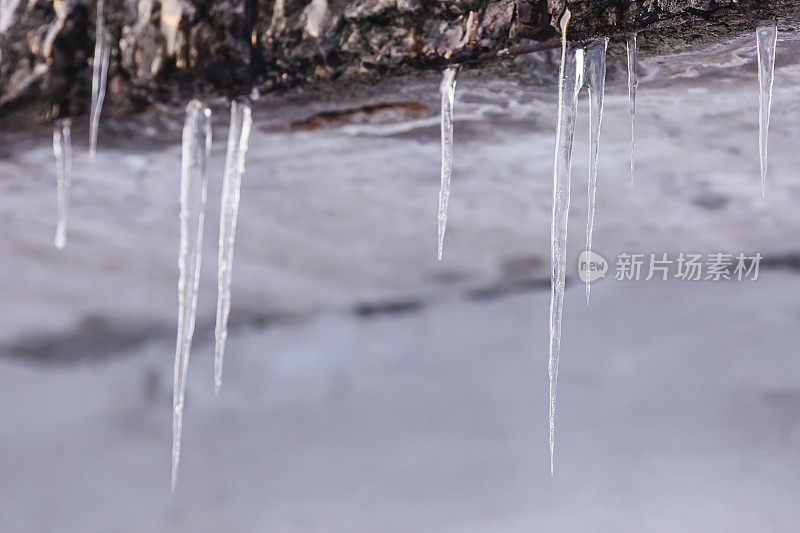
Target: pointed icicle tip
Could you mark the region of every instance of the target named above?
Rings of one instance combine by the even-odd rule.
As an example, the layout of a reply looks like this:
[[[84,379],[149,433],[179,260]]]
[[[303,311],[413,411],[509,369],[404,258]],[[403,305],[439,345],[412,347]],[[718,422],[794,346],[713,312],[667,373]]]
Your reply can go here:
[[[442,80],[439,88],[441,99],[441,168],[438,219],[438,260],[442,260],[444,236],[446,231],[447,217],[453,161],[454,100],[458,67],[449,67],[444,71]]]
[[[774,70],[778,33],[777,25],[759,26],[756,31],[759,74],[759,147],[761,174],[762,198],[765,198],[765,188],[768,165],[768,139],[774,79]]]
[[[637,33],[630,33],[627,38],[628,79],[628,86],[630,111],[631,131],[630,160],[630,187],[634,187],[635,161],[635,141],[636,119],[636,98],[638,90],[638,77],[636,69],[637,53]]]
[[[174,491],[177,480],[181,449],[182,423],[188,365],[195,324],[200,269],[207,187],[207,164],[211,141],[210,109],[197,100],[192,100],[187,105],[182,140],[180,199],[180,228],[178,297],[179,309],[175,358],[173,392],[173,436],[171,485]]]
[[[551,231],[552,254],[551,287],[551,295],[549,319],[549,357],[548,366],[549,388],[549,443],[551,462],[551,472],[554,471],[555,432],[555,420],[562,319],[566,266],[567,227],[570,199],[570,178],[575,122],[577,111],[578,94],[583,83],[584,59],[584,49],[578,49],[570,54],[566,34],[566,25],[562,21],[562,48],[558,95],[559,95],[553,175],[553,201]]]
[[[592,251],[598,172],[600,135],[603,114],[606,71],[606,54],[608,42],[607,36],[595,40],[587,46],[585,53],[585,83],[589,90],[590,96],[590,169],[588,183],[588,206],[586,232],[586,250],[587,254]],[[591,280],[587,277],[585,285],[585,294],[587,307],[590,300]]]
[[[58,249],[63,249],[66,244],[66,234],[70,195],[72,166],[71,127],[71,119],[60,119],[55,122],[53,136],[53,146],[57,179],[57,198],[58,214],[54,245]]]
[[[245,168],[245,162],[252,122],[250,101],[246,99],[231,102],[229,131],[221,200],[218,261],[218,290],[215,337],[214,380],[214,395],[218,395],[222,384],[223,364],[228,332],[228,321],[231,304],[231,290],[234,249],[239,206],[241,183]]]

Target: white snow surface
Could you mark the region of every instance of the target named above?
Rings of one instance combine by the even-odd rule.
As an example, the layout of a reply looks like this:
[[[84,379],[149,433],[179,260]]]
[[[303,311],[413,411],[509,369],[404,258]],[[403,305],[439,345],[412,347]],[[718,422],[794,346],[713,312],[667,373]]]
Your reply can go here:
[[[559,386],[558,469],[550,478],[547,445],[547,328],[552,160],[556,102],[555,88],[462,73],[456,98],[455,188],[449,209],[447,254],[440,264],[433,253],[440,164],[437,77],[363,95],[358,103],[421,102],[428,111],[410,119],[402,107],[350,114],[346,120],[313,130],[285,125],[323,110],[352,107],[353,101],[256,105],[238,224],[225,388],[213,397],[213,339],[216,269],[202,271],[196,340],[188,379],[180,486],[169,496],[171,370],[175,332],[181,112],[106,119],[100,125],[101,151],[89,167],[84,121],[76,121],[69,243],[61,252],[52,248],[55,179],[47,129],[0,133],[0,481],[0,532],[328,532],[421,531],[796,532],[800,523],[800,360],[797,356],[800,274],[766,268],[757,282],[597,282],[589,309],[574,274],[583,238],[570,239]],[[639,62],[636,188],[629,189],[630,118],[624,65],[609,65],[593,250],[611,260],[618,252],[759,252],[771,258],[800,252],[800,150],[800,42],[779,40],[771,121],[769,195],[761,198],[758,149],[758,82],[754,37],[702,52]],[[213,266],[225,145],[225,113],[216,113],[203,263]],[[571,226],[583,227],[586,205],[588,105],[583,97],[575,142]],[[404,313],[351,313],[365,305],[412,308]],[[541,291],[519,291],[539,281]],[[512,294],[476,299],[504,289]]]
[[[3,532],[214,532],[375,532],[595,531],[610,532],[795,532],[800,521],[800,359],[796,356],[800,276],[772,271],[757,282],[598,283],[587,309],[581,283],[567,291],[560,388],[558,469],[550,478],[547,444],[547,291],[478,302],[455,299],[410,314],[362,319],[332,311],[300,323],[259,330],[245,328],[230,337],[224,389],[215,399],[211,385],[213,343],[197,343],[188,382],[181,479],[175,496],[169,495],[170,342],[154,342],[110,363],[48,368],[0,360],[0,403],[5,406],[0,432],[0,520]]]

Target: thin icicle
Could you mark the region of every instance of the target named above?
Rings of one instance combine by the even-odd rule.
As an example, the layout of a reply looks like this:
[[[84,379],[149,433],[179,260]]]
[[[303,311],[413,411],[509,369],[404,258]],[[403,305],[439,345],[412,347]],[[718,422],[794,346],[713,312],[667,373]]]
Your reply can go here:
[[[777,26],[763,26],[756,29],[760,87],[759,96],[760,115],[759,120],[760,128],[759,137],[761,172],[762,196],[765,196],[765,184],[768,165],[768,138],[774,76],[774,66],[778,33]]]
[[[0,0],[0,33],[5,33],[15,20],[15,13],[20,3],[20,0]]]
[[[441,103],[441,182],[439,198],[438,227],[438,260],[442,259],[444,237],[446,229],[448,204],[453,162],[453,133],[454,101],[456,78],[458,71],[456,66],[445,69],[440,87]]]
[[[210,110],[197,100],[191,100],[187,106],[182,142],[182,169],[180,191],[180,233],[178,294],[179,300],[179,312],[174,374],[173,409],[173,440],[171,486],[174,492],[177,481],[177,475],[180,458],[182,421],[188,363],[194,330],[200,269],[207,184],[206,166],[211,143],[211,131]]]
[[[71,184],[72,162],[71,133],[71,119],[62,119],[57,121],[54,126],[53,141],[54,156],[56,164],[58,217],[54,243],[56,248],[63,249],[66,244],[66,232]]]
[[[92,91],[90,113],[90,147],[89,156],[91,161],[95,157],[100,116],[105,96],[107,76],[110,52],[109,38],[105,30],[104,0],[98,0],[97,9],[96,27],[95,31],[96,39],[93,66]]]
[[[567,227],[570,197],[570,181],[571,163],[577,105],[577,96],[583,84],[582,80],[584,57],[582,48],[570,53],[566,35],[571,14],[567,8],[561,19],[562,47],[561,65],[559,79],[559,100],[554,165],[552,225],[551,239],[552,245],[552,267],[551,290],[549,363],[548,368],[550,389],[549,394],[549,439],[552,476],[554,469],[555,422],[558,370],[561,334],[561,323],[566,272],[566,255]]]
[[[639,81],[636,69],[637,53],[637,33],[632,33],[627,36],[628,79],[628,86],[630,105],[631,131],[630,166],[630,183],[632,188],[634,183],[635,157],[635,140],[636,118],[636,99]]]
[[[222,191],[219,238],[218,275],[218,293],[215,336],[214,385],[215,394],[219,393],[222,381],[223,363],[227,334],[227,325],[230,308],[233,258],[241,182],[245,167],[245,160],[252,121],[250,101],[246,99],[240,101],[231,101],[231,116]]]
[[[586,81],[590,94],[590,171],[588,183],[588,209],[586,233],[586,251],[591,253],[594,222],[595,216],[596,188],[598,172],[598,161],[600,134],[603,111],[606,70],[606,52],[609,38],[598,38],[588,45],[586,49]],[[586,301],[588,306],[590,295],[590,278],[586,279]]]

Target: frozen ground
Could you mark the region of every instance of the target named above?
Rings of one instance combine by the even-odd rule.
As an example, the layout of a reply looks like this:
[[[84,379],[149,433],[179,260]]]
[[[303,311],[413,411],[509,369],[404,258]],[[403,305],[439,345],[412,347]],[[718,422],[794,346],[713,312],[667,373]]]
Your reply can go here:
[[[234,273],[232,323],[222,396],[212,399],[212,347],[208,342],[216,295],[216,241],[226,117],[217,114],[199,312],[200,329],[190,369],[181,478],[176,497],[169,497],[170,401],[176,302],[180,113],[104,121],[96,166],[88,166],[81,125],[75,126],[76,162],[66,251],[54,250],[55,180],[47,130],[0,134],[0,407],[0,532],[202,531],[797,531],[800,520],[800,362],[797,358],[800,274],[767,268],[756,283],[600,282],[587,310],[581,286],[568,290],[562,351],[556,478],[547,476],[546,373],[550,195],[555,109],[554,89],[472,75],[459,82],[456,105],[455,166],[444,263],[435,261],[439,158],[436,81],[374,91],[367,104],[407,103],[332,117],[314,113],[366,103],[323,101],[258,107],[243,191]],[[779,42],[766,201],[761,198],[758,155],[757,81],[754,42],[739,41],[698,54],[649,60],[642,65],[636,189],[628,189],[628,103],[619,69],[611,73],[601,145],[595,249],[610,258],[621,251],[760,252],[772,260],[799,257],[800,143],[800,42]],[[587,106],[583,102],[576,145],[570,239],[570,275],[584,239],[588,149]]]
[[[587,311],[580,285],[568,291],[562,360],[556,477],[548,476],[546,405],[546,292],[533,292],[479,302],[456,299],[402,315],[365,319],[329,312],[300,324],[237,332],[231,339],[224,388],[216,401],[212,393],[212,344],[198,344],[190,371],[181,478],[176,496],[169,496],[169,455],[171,344],[154,342],[119,360],[100,364],[44,368],[11,360],[0,363],[0,404],[5,405],[0,434],[0,515],[4,532],[215,532],[393,532],[580,531],[627,532],[795,532],[800,521],[800,361],[797,357],[800,276],[772,271],[759,281],[744,283],[599,283]]]
[[[475,77],[460,81],[457,93],[453,190],[443,264],[436,261],[436,214],[439,176],[438,79],[372,96],[370,102],[420,102],[424,111],[404,112],[395,110],[347,115],[327,128],[286,130],[287,123],[326,109],[356,105],[325,101],[290,106],[267,104],[257,110],[243,189],[234,271],[232,323],[256,322],[366,302],[419,300],[506,284],[511,280],[548,279],[553,144],[556,105],[554,89]],[[88,165],[81,123],[75,126],[76,157],[67,249],[59,252],[51,246],[55,224],[55,179],[48,131],[39,131],[32,139],[5,145],[0,167],[0,277],[5,315],[0,327],[0,346],[13,353],[49,359],[71,359],[96,355],[149,336],[171,337],[175,328],[178,230],[179,123],[168,115],[104,122],[96,166]],[[639,101],[638,186],[628,190],[629,125],[626,87],[618,74],[609,88],[601,144],[595,249],[612,255],[620,251],[730,250],[781,253],[798,250],[797,229],[800,225],[799,130],[800,42],[781,42],[778,53],[767,199],[760,198],[757,77],[754,43],[747,39],[700,54],[645,62]],[[227,116],[219,112],[213,154],[198,321],[201,327],[213,327],[216,284],[217,229]],[[588,167],[588,113],[584,95],[574,161],[571,259],[582,247]]]

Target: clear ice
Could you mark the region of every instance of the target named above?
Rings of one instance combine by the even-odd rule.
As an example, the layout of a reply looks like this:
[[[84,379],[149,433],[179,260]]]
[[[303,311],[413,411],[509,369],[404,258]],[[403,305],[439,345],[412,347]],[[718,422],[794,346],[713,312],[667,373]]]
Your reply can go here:
[[[250,101],[245,99],[240,101],[235,100],[231,101],[231,114],[225,168],[222,188],[219,239],[218,274],[218,293],[215,335],[214,385],[215,394],[218,394],[222,381],[223,361],[227,335],[227,325],[231,301],[231,289],[233,258],[241,182],[245,167],[245,160],[252,121]]]
[[[634,182],[635,158],[635,137],[636,115],[636,97],[639,83],[636,69],[637,47],[637,35],[633,33],[627,36],[628,81],[628,88],[630,104],[631,134],[630,159],[630,183],[632,188]]]
[[[194,330],[200,269],[207,184],[206,166],[211,143],[211,111],[198,100],[191,100],[187,106],[182,141],[182,168],[180,190],[180,232],[178,296],[179,300],[179,312],[174,374],[173,409],[173,439],[171,486],[173,493],[177,482],[177,475],[180,458],[182,421],[188,364]]]
[[[595,213],[597,178],[598,174],[598,160],[600,133],[603,112],[606,71],[606,54],[608,39],[604,37],[595,40],[587,46],[585,54],[585,76],[590,95],[590,171],[588,183],[588,209],[586,233],[586,249],[588,253],[592,250],[592,242]],[[585,285],[586,293],[586,301],[588,306],[590,295],[590,282],[588,277]]]
[[[166,40],[167,48],[167,52],[170,56],[175,54],[178,43],[180,22],[183,14],[183,3],[179,0],[162,0],[161,4],[160,25],[160,29]]]
[[[92,89],[90,113],[90,149],[89,154],[90,160],[94,159],[96,148],[100,116],[105,95],[110,51],[109,38],[105,30],[104,0],[98,0],[97,7],[96,30],[96,39],[93,63]]]
[[[458,71],[457,67],[449,67],[444,72],[442,81],[439,88],[441,97],[441,182],[439,198],[438,225],[438,260],[442,259],[444,237],[446,229],[448,205],[453,162],[453,133],[454,101],[456,78]]]
[[[7,29],[11,26],[15,18],[15,12],[20,3],[20,0],[0,0],[0,33],[5,33]]]
[[[765,185],[768,163],[768,137],[771,109],[776,48],[778,33],[777,26],[763,26],[756,29],[760,87],[759,96],[759,105],[760,111],[759,122],[760,128],[759,132],[762,196],[765,196]]]
[[[571,14],[567,8],[561,19],[562,47],[559,81],[559,97],[554,164],[552,227],[551,237],[552,247],[552,267],[551,290],[549,363],[548,367],[549,379],[549,435],[551,476],[554,471],[555,417],[561,333],[561,323],[566,272],[566,255],[567,227],[570,197],[570,179],[572,152],[578,98],[578,94],[583,84],[583,73],[584,53],[582,49],[571,51],[567,41],[567,28]]]
[[[72,168],[71,119],[62,119],[55,122],[53,137],[53,149],[56,166],[57,184],[57,194],[58,216],[54,243],[56,248],[63,249],[66,244],[66,230],[68,215]]]

